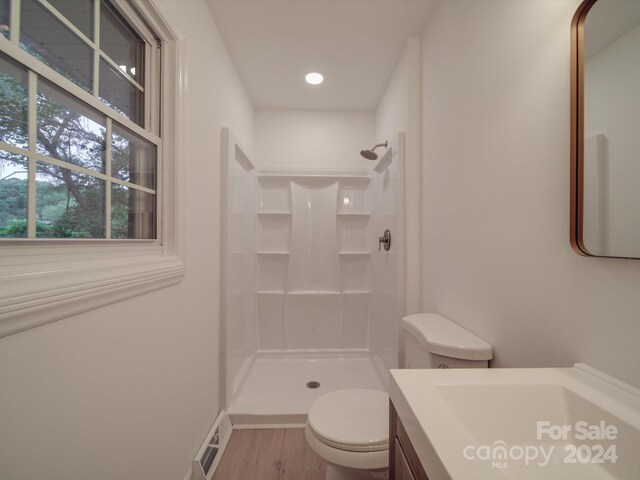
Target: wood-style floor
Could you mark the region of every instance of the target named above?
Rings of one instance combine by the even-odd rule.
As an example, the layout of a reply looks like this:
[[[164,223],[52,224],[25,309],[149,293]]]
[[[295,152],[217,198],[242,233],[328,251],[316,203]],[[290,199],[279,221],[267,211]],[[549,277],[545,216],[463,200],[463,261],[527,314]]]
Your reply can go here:
[[[324,480],[326,467],[325,461],[311,450],[306,441],[302,427],[293,429],[234,430],[229,441],[214,475],[212,480]]]

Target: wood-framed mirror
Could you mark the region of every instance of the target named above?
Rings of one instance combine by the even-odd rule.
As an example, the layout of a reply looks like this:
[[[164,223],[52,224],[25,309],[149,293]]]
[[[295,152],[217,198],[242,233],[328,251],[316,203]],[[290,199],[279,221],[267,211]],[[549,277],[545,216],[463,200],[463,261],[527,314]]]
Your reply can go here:
[[[640,258],[640,0],[584,0],[574,15],[571,27],[571,244],[579,255],[618,258]]]

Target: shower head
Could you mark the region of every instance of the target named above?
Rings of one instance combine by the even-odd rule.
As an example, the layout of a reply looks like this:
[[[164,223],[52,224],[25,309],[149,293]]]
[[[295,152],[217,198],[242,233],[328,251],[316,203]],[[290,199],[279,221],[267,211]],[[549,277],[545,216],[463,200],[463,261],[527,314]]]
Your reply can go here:
[[[379,155],[375,153],[375,150],[380,147],[384,146],[386,148],[388,145],[388,141],[383,142],[385,143],[381,143],[376,145],[370,150],[363,149],[360,153],[363,158],[370,160],[377,160]]]
[[[371,160],[377,160],[378,158],[378,154],[375,153],[371,150],[361,150],[360,155],[366,159]]]

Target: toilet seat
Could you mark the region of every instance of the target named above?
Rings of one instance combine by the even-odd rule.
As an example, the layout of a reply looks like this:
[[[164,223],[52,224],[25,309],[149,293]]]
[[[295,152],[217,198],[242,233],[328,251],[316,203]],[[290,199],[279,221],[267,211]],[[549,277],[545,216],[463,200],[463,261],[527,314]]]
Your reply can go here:
[[[312,434],[321,442],[330,447],[349,452],[379,452],[389,450],[389,438],[388,419],[389,403],[388,394],[382,391],[365,389],[349,389],[331,392],[317,399],[310,408],[307,424]]]

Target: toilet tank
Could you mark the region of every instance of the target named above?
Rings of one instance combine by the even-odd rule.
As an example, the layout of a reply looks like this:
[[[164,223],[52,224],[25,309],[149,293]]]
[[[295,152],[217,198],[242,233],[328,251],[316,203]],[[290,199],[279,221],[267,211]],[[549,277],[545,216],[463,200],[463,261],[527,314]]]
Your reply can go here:
[[[403,317],[402,326],[405,347],[404,360],[404,368],[487,368],[489,360],[493,357],[491,345],[475,335],[440,315],[431,313],[422,313]]]

